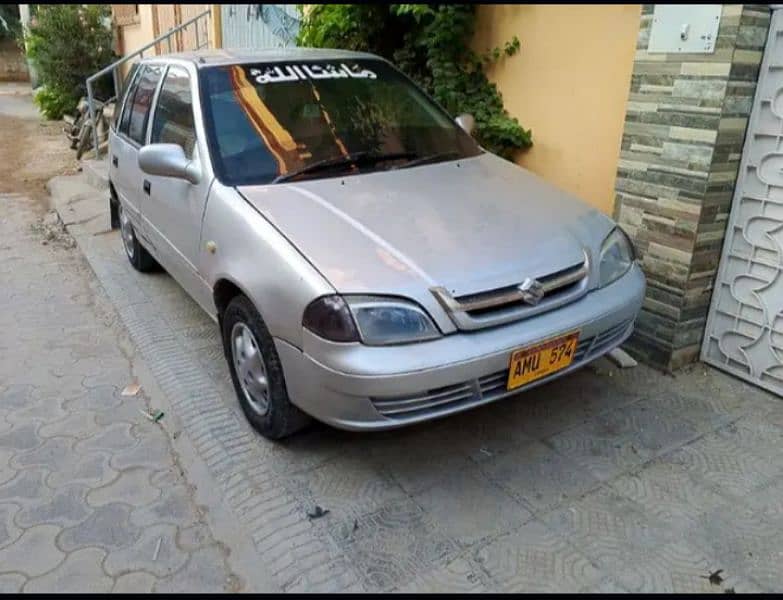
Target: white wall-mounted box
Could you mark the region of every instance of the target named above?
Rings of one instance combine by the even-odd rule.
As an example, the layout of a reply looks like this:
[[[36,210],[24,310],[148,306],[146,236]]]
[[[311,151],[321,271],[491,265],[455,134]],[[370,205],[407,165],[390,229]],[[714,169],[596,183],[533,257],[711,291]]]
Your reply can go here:
[[[665,4],[655,4],[654,11],[647,49],[648,53],[700,53],[709,54],[714,52],[722,9],[722,5],[718,4],[683,5]]]

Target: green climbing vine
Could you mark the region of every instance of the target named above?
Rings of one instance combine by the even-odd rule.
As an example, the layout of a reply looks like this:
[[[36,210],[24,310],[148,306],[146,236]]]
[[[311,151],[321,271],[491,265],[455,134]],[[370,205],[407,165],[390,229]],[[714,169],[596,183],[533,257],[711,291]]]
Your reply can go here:
[[[505,57],[511,57],[519,51],[520,43],[517,37],[483,54],[475,53],[470,46],[474,31],[476,5],[466,4],[398,4],[384,5],[364,4],[318,5],[300,6],[302,22],[297,41],[299,46],[335,48],[372,52],[390,60],[421,86],[451,114],[471,113],[476,121],[476,136],[481,146],[510,160],[516,152],[532,146],[532,134],[505,110],[500,92],[485,74],[485,67]]]

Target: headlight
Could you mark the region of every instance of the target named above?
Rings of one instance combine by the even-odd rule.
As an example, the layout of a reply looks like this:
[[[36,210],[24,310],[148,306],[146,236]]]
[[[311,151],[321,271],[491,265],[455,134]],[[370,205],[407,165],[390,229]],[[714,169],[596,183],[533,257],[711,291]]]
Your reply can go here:
[[[635,255],[633,247],[627,235],[617,226],[610,234],[603,243],[600,254],[599,267],[599,287],[603,287],[613,282],[626,273],[635,259]]]
[[[368,345],[387,345],[432,339],[440,336],[440,332],[425,311],[413,302],[401,299],[372,296],[343,296],[333,295],[320,298],[312,302],[305,311],[303,318],[303,326],[326,339],[339,342],[351,342],[360,341]]]

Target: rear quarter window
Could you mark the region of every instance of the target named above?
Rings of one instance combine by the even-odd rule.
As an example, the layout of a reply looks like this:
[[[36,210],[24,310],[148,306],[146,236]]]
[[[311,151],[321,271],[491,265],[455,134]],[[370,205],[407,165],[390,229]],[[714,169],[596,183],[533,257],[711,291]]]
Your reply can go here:
[[[131,106],[138,82],[139,76],[143,69],[143,67],[139,68],[138,65],[134,65],[133,70],[128,79],[128,84],[122,105],[123,111],[118,117],[119,124],[118,127],[118,131],[128,136],[128,130],[131,110]]]

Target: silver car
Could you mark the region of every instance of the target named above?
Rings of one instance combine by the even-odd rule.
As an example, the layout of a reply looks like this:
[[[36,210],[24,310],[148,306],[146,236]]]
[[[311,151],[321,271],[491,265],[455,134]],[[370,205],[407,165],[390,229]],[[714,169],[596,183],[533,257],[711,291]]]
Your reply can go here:
[[[110,137],[110,209],[131,264],[142,272],[162,265],[219,325],[233,383],[247,419],[265,436],[278,439],[300,428],[311,417],[345,430],[380,430],[421,422],[492,402],[559,377],[614,349],[630,335],[645,292],[645,280],[627,236],[609,218],[519,167],[482,149],[471,136],[472,119],[464,114],[455,120],[387,60],[368,54],[332,50],[280,49],[265,51],[213,51],[163,56],[141,61],[131,76]]]

